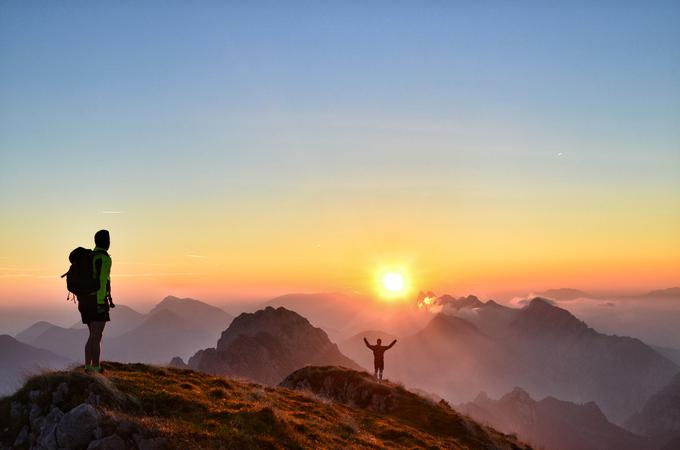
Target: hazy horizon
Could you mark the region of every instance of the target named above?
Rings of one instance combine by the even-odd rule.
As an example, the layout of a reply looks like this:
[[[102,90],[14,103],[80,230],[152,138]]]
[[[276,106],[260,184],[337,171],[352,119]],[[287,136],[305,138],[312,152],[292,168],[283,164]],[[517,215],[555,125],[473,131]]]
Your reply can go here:
[[[79,4],[3,2],[0,8],[0,95],[4,99],[0,108],[0,304],[52,303],[66,294],[60,275],[68,268],[67,254],[77,246],[91,246],[93,233],[102,227],[111,230],[113,297],[123,303],[172,293],[214,301],[221,298],[269,298],[282,293],[336,291],[380,295],[379,272],[400,270],[406,278],[406,296],[422,291],[491,294],[575,286],[585,290],[642,291],[680,284],[679,90],[677,85],[680,6],[670,3],[607,5],[418,4],[323,5],[235,4]],[[83,188],[82,174],[95,174],[92,187]]]

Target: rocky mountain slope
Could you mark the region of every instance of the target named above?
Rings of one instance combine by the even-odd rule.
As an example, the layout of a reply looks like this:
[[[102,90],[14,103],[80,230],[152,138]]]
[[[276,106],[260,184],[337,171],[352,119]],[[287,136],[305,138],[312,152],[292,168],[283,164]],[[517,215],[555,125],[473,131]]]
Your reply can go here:
[[[285,387],[272,387],[231,379],[225,379],[187,370],[153,367],[140,364],[105,363],[106,376],[85,374],[80,371],[49,373],[32,378],[14,396],[0,400],[0,447],[28,448],[115,449],[195,449],[201,448],[282,449],[330,448],[363,449],[438,448],[457,449],[523,449],[528,447],[511,438],[461,416],[444,404],[437,405],[392,384],[377,384],[364,374],[341,368],[305,368],[288,377]],[[366,403],[361,398],[374,399]]]
[[[0,395],[6,395],[12,392],[22,384],[24,377],[33,373],[48,369],[62,369],[73,363],[73,361],[49,351],[33,347],[18,341],[9,335],[0,335]]]
[[[314,327],[303,317],[296,313],[282,307],[276,308],[268,307],[253,313],[244,313],[237,317],[222,334],[215,348],[209,348],[198,352],[189,359],[188,366],[193,369],[216,375],[243,377],[269,384],[276,384],[293,371],[307,365],[331,364],[357,369],[361,369],[355,362],[343,355],[322,329]]]
[[[654,441],[658,448],[680,448],[680,372],[670,382],[648,400],[639,413],[634,414],[626,423],[627,428],[648,437]]]
[[[576,403],[596,402],[610,420],[620,424],[634,412],[640,409],[646,400],[668,382],[680,369],[677,365],[637,339],[600,334],[567,311],[537,297],[522,308],[508,308],[492,301],[482,302],[473,297],[457,299],[442,297],[435,304],[442,311],[420,332],[404,337],[386,356],[385,374],[410,386],[434,392],[457,403],[473,400],[470,393],[484,391],[497,398],[519,384],[538,399],[550,395]]]
[[[140,362],[167,363],[174,356],[189,357],[198,349],[212,344],[233,318],[221,309],[193,299],[182,299],[170,296],[161,301],[147,314],[142,315],[121,305],[111,310],[111,320],[104,331],[103,351],[106,358],[126,362]],[[80,327],[65,328],[53,325],[48,327],[36,324],[16,336],[24,342],[39,348],[43,348],[75,360],[81,360],[84,344],[87,338],[87,329]]]
[[[479,422],[486,424],[506,433],[514,433],[521,439],[539,448],[555,450],[604,450],[608,449],[627,450],[639,450],[650,448],[648,442],[640,436],[635,435],[609,422],[595,403],[576,404],[559,400],[552,397],[547,397],[540,401],[534,400],[526,391],[517,388],[497,400],[493,400],[482,393],[472,402],[457,406],[457,409]]]

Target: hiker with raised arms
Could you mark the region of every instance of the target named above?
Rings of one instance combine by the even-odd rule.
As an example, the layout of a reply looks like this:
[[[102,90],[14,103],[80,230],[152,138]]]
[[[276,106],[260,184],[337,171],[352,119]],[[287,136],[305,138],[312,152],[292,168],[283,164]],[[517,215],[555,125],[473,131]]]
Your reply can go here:
[[[380,381],[382,380],[383,371],[384,367],[384,352],[392,347],[397,342],[396,338],[392,343],[387,346],[381,346],[381,339],[377,339],[377,345],[370,345],[366,338],[364,337],[364,342],[367,347],[372,350],[374,357],[374,377]]]
[[[82,322],[88,326],[89,336],[85,346],[85,371],[89,373],[103,373],[100,363],[101,343],[106,322],[110,321],[109,310],[115,306],[111,297],[110,274],[112,262],[108,252],[110,245],[110,236],[108,230],[100,230],[94,235],[95,245],[93,250],[79,247],[72,251],[69,257],[71,264],[68,272],[61,277],[67,277],[67,289],[78,299],[78,309],[81,315]]]

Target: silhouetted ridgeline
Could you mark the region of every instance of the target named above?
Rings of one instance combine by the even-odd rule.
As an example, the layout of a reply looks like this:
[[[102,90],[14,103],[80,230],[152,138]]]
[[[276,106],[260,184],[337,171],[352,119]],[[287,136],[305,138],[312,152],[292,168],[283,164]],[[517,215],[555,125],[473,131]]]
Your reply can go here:
[[[491,426],[506,433],[516,433],[519,438],[539,448],[554,450],[594,450],[598,449],[639,450],[655,448],[645,439],[609,422],[595,403],[576,404],[549,397],[536,401],[526,392],[518,387],[498,400],[492,400],[482,393],[474,401],[455,407],[477,421]]]
[[[245,377],[257,381],[270,384],[277,384],[292,371],[308,365],[331,364],[357,369],[362,369],[355,362],[343,355],[322,329],[314,327],[303,317],[282,307],[277,308],[267,307],[254,313],[244,313],[238,316],[222,334],[215,348],[209,348],[198,352],[187,362],[190,368],[216,375]]]
[[[168,296],[160,302],[148,314],[141,314],[123,305],[118,306],[110,312],[112,321],[107,324],[104,335],[104,353],[108,359],[126,362],[140,362],[167,363],[174,356],[188,357],[198,349],[212,344],[234,318],[220,309],[200,301],[186,298],[184,299]],[[40,322],[17,334],[17,339],[30,345],[48,350],[73,360],[81,361],[84,343],[87,339],[87,331],[83,324],[76,324],[70,328],[64,328],[44,322]]]
[[[105,363],[106,377],[85,375],[82,371],[49,373],[30,379],[23,388],[11,397],[0,400],[0,447],[95,449],[194,449],[198,448],[273,449],[330,448],[363,449],[386,448],[508,449],[524,449],[528,447],[511,438],[459,415],[445,405],[437,405],[393,385],[378,385],[367,375],[341,368],[308,368],[291,376],[290,386],[296,389],[272,387],[231,379],[225,379],[187,370],[154,367],[141,364]],[[334,392],[348,392],[353,385],[363,395],[373,395],[384,404],[401,405],[401,409],[371,407],[365,404],[350,406],[352,398],[345,396],[336,401],[322,400],[314,392],[332,399]],[[318,390],[320,380],[326,390]],[[313,390],[300,389],[307,384]]]
[[[673,376],[680,371],[680,367],[636,338],[604,335],[590,328],[567,311],[541,299],[535,299],[522,308],[509,308],[491,301],[478,303],[468,298],[448,300],[441,305],[442,310],[423,330],[401,339],[392,351],[386,370],[392,379],[398,379],[408,385],[436,393],[457,403],[469,401],[471,392],[487,391],[492,397],[499,397],[520,385],[534,396],[540,398],[551,396],[578,403],[595,402],[613,422],[620,424],[635,412],[641,409],[647,399],[668,383]],[[348,357],[356,356],[348,350]]]

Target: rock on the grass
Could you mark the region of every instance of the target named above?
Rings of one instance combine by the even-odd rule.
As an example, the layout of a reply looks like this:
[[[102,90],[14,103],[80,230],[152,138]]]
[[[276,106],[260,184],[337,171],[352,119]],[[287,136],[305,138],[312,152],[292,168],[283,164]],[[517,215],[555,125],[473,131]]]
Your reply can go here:
[[[169,448],[169,443],[167,439],[162,437],[157,437],[155,438],[143,439],[139,441],[138,446],[140,450],[165,450]]]
[[[53,405],[59,405],[65,398],[68,393],[68,388],[67,383],[63,382],[58,385],[58,386],[56,390],[52,393],[52,401]]]
[[[29,399],[31,402],[35,402],[42,396],[42,392],[39,390],[31,390],[29,393]]]
[[[42,423],[44,419],[42,416],[42,412],[40,407],[36,404],[32,404],[29,413],[29,424],[32,430],[35,431],[39,430],[42,426]]]
[[[127,447],[125,441],[121,437],[116,434],[114,434],[105,438],[96,440],[91,442],[87,448],[87,450],[126,450]]]
[[[23,447],[27,445],[29,440],[29,427],[26,425],[24,425],[20,432],[17,436],[13,444],[15,448],[19,448]]]
[[[13,420],[18,420],[24,415],[25,409],[24,405],[17,401],[13,401],[10,406],[10,418]]]
[[[117,424],[116,433],[121,436],[125,438],[129,438],[136,432],[136,427],[134,423],[128,420],[124,419]]]
[[[58,448],[56,437],[56,429],[61,420],[64,415],[62,411],[57,408],[53,408],[45,418],[37,440],[37,445],[41,448],[48,450],[57,450]]]
[[[92,405],[84,403],[75,407],[65,414],[59,423],[56,434],[58,443],[60,447],[70,448],[74,449],[85,448],[93,438],[96,429],[98,424],[98,413]]]

